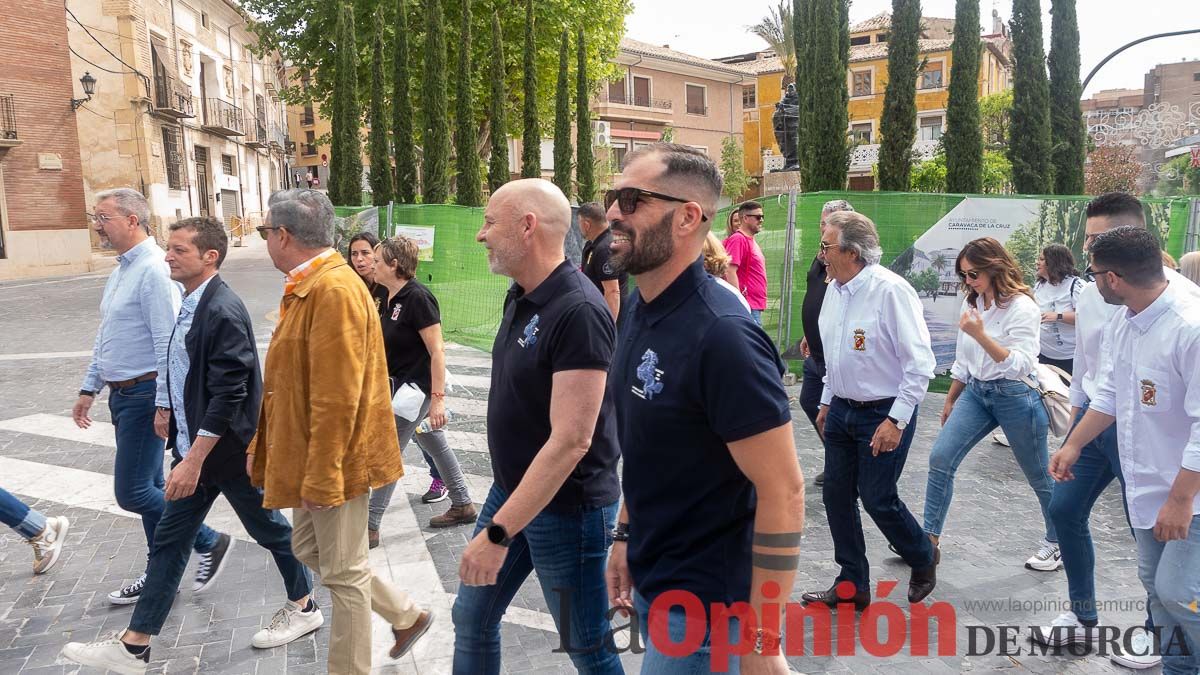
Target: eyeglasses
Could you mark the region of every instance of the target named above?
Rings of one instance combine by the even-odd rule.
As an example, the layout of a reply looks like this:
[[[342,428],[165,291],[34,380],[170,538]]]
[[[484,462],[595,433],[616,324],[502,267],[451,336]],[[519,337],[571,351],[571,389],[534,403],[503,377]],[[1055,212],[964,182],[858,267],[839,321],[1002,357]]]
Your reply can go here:
[[[255,228],[263,240],[267,240],[269,236],[269,231],[274,230],[284,229],[283,226],[260,226]]]
[[[977,280],[982,272],[978,270],[970,270],[965,272],[961,271],[958,272],[958,276],[963,280],[969,278],[972,280]]]
[[[820,241],[820,252],[824,253],[830,248],[834,247],[836,244],[832,243],[828,243],[824,241]]]
[[[1104,270],[1090,269],[1091,274],[1095,277],[1099,277],[1105,274],[1110,273],[1123,278],[1123,274],[1114,270],[1110,269]]]
[[[634,213],[640,200],[647,198],[653,198],[661,200],[682,203],[690,203],[690,200],[632,187],[608,190],[605,195],[605,209],[609,209],[615,201],[623,215],[630,215]],[[706,222],[708,218],[702,213],[701,218],[702,222]]]
[[[748,214],[742,216],[742,219],[753,218],[757,219],[761,223],[764,219],[764,214]]]
[[[87,213],[86,215],[91,223],[104,225],[115,217],[105,214],[101,214]]]

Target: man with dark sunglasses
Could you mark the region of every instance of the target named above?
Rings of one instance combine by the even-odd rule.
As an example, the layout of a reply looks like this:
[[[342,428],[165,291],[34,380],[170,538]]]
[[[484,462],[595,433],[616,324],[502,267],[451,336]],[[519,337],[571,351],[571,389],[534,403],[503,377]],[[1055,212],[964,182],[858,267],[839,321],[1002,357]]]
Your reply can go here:
[[[624,459],[624,499],[606,575],[611,604],[638,613],[640,630],[650,633],[641,672],[669,673],[722,671],[787,672],[779,647],[779,605],[771,591],[790,593],[798,563],[803,514],[804,481],[795,455],[788,398],[781,382],[783,367],[769,338],[747,315],[739,301],[705,272],[701,253],[723,181],[714,163],[702,153],[688,146],[660,143],[630,153],[616,189],[606,199],[613,236],[612,263],[636,277],[637,289],[628,299],[621,335],[609,374],[608,391],[617,414],[618,435]],[[694,628],[681,606],[670,607],[671,591],[685,593],[708,608],[717,603],[747,603],[755,620],[726,619],[727,624],[705,626],[706,638],[690,656],[670,657],[648,624],[665,623],[675,644]],[[737,659],[712,658],[710,636],[751,645],[751,652]]]
[[[755,240],[755,236],[763,229],[764,213],[762,205],[754,201],[747,201],[738,208],[740,223],[739,229],[722,242],[731,257],[727,273],[727,281],[742,292],[751,307],[751,315],[757,324],[762,325],[762,314],[766,307],[767,291],[767,281],[765,269],[765,258],[759,245]]]

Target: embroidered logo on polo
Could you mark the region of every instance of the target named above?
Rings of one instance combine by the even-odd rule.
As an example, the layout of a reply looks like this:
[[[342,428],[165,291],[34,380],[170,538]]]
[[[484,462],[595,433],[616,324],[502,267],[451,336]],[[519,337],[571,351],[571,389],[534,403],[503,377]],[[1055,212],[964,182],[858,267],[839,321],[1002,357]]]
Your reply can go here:
[[[537,334],[539,330],[538,325],[540,318],[536,313],[530,320],[523,330],[523,337],[518,339],[518,344],[523,348],[533,347],[537,341]]]
[[[610,263],[606,262],[602,267],[602,271],[607,275],[614,275],[614,269]]]
[[[858,328],[853,330],[853,348],[855,351],[866,352],[866,342],[867,338],[865,329]]]
[[[391,315],[391,320],[394,321],[398,320],[400,314],[402,309],[402,304],[398,304],[394,306],[393,311]]]
[[[663,390],[661,379],[663,371],[657,368],[658,362],[658,355],[652,350],[647,348],[636,370],[637,377],[642,383],[642,388],[631,387],[633,394],[645,400],[652,400],[654,396]]]
[[[1152,380],[1144,379],[1141,382],[1141,401],[1142,405],[1150,407],[1157,406],[1157,402],[1156,398],[1157,394],[1156,385]]]

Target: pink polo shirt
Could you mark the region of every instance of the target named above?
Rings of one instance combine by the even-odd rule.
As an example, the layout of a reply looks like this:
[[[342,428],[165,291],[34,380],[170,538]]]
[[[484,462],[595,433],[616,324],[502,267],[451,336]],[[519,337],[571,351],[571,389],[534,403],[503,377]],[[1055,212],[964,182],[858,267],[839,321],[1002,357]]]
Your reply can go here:
[[[731,258],[730,264],[738,266],[736,272],[741,292],[753,310],[765,310],[767,300],[767,279],[765,269],[765,258],[758,243],[738,230],[722,243]]]

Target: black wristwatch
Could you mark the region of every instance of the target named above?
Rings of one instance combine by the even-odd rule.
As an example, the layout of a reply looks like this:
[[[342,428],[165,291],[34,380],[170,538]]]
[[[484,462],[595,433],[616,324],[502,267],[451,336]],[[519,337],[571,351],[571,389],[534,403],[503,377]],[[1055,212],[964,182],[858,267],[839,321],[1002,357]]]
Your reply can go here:
[[[505,528],[501,525],[492,522],[487,526],[486,530],[489,541],[494,544],[507,548],[512,541]]]
[[[1057,315],[1057,321],[1061,322],[1062,320],[1063,322],[1063,314],[1062,312],[1058,312]]]
[[[82,388],[79,392],[79,396],[84,396],[95,397],[97,392],[87,390]]]
[[[629,538],[629,523],[618,522],[611,534],[614,542],[628,542]]]

